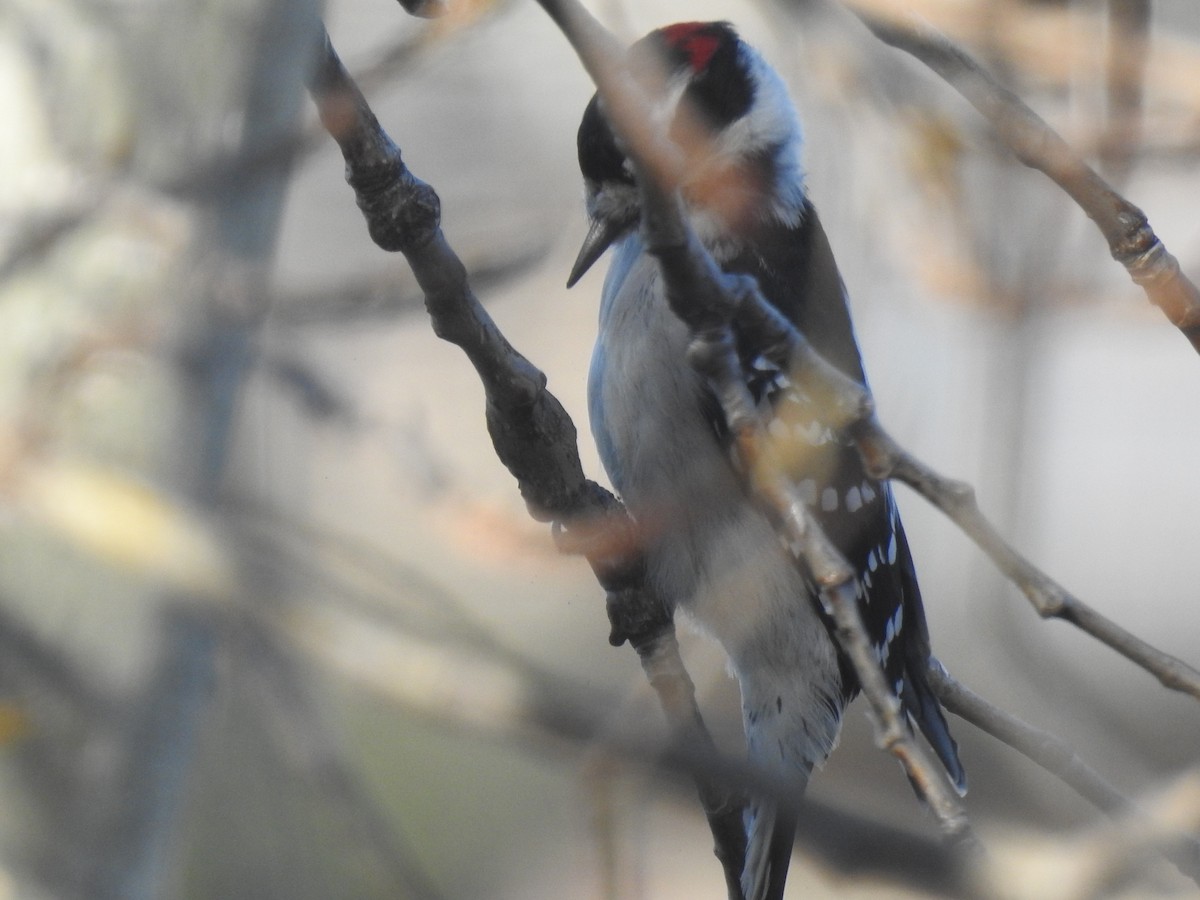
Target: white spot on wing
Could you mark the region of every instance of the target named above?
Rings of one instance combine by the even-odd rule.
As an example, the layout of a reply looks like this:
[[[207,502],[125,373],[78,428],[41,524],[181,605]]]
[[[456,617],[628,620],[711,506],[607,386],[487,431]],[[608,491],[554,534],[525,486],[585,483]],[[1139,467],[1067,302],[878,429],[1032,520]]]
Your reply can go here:
[[[861,491],[863,503],[866,504],[874,500],[877,495],[876,494],[869,481],[864,480]]]
[[[897,557],[897,538],[895,533],[893,531],[887,550],[887,557],[889,564],[895,564]]]
[[[889,648],[895,639],[900,635],[903,622],[903,607],[900,605],[886,623],[883,641],[883,646]]]
[[[851,487],[847,492],[845,502],[847,511],[853,513],[862,507],[862,499],[860,491],[858,487]]]
[[[821,497],[821,507],[823,511],[831,512],[837,509],[838,505],[838,495],[836,489],[832,487],[826,487],[823,491]]]

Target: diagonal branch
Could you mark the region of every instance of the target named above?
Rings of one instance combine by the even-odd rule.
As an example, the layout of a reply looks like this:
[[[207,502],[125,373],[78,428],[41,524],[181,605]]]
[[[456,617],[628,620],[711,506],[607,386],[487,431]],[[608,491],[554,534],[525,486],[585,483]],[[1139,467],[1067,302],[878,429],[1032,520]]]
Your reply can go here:
[[[1149,224],[1145,213],[1115,191],[1040,117],[1015,94],[1000,84],[967,52],[927,24],[911,20],[901,24],[862,13],[857,15],[880,40],[913,56],[937,73],[991,122],[999,135],[1021,163],[1044,173],[1063,189],[1098,226],[1114,258],[1126,268],[1134,282],[1141,286],[1152,303],[1158,306],[1200,354],[1200,290],[1182,273],[1175,257],[1169,253]]]
[[[411,176],[327,43],[325,62],[311,84],[324,122],[340,143],[373,237],[385,248],[404,251],[419,278],[437,334],[461,345],[478,369],[487,391],[489,427],[499,456],[515,475],[534,516],[554,520],[562,546],[586,554],[608,592],[614,642],[632,641],[673,724],[693,734],[698,746],[712,747],[674,644],[669,612],[662,599],[648,595],[642,582],[637,532],[614,497],[583,478],[574,449],[574,429],[544,386],[544,376],[508,345],[471,293],[457,260],[440,234],[436,194]],[[1047,614],[1061,615],[1156,673],[1165,684],[1200,697],[1200,675],[1180,661],[1156,652],[1065,593],[1005,543],[970,500],[970,487],[942,478],[903,452],[878,424],[863,387],[838,374],[742,279],[729,279],[716,270],[671,207],[671,195],[661,192],[645,206],[658,220],[647,222],[648,245],[658,254],[674,296],[692,298],[676,305],[698,334],[693,363],[715,372],[716,386],[746,466],[827,589],[824,595],[834,609],[857,611],[838,591],[846,568],[829,549],[799,501],[767,465],[762,467],[761,425],[739,390],[725,332],[731,321],[755,334],[773,360],[800,374],[799,382],[829,398],[840,412],[874,474],[903,480],[950,515]],[[579,50],[588,42],[579,35],[601,34],[598,55],[581,50],[602,91],[629,92],[618,63],[624,51],[573,3],[542,2]],[[738,871],[736,796],[717,790],[729,803],[704,801],[727,873]],[[643,189],[653,192],[656,178],[678,171],[677,155],[668,150],[642,159]],[[871,677],[859,675],[882,720],[895,719],[895,699],[870,687]],[[962,834],[953,804],[941,812],[948,831]],[[842,626],[853,657],[855,624],[848,616]],[[651,117],[632,114],[634,131]],[[700,776],[701,791],[717,782]],[[896,748],[886,727],[882,740]],[[694,300],[697,291],[707,291],[709,298]],[[630,146],[638,139],[622,131]]]
[[[769,444],[765,422],[755,407],[742,375],[731,329],[742,307],[767,307],[752,278],[723,274],[706,252],[684,219],[675,187],[681,182],[680,155],[660,132],[646,98],[623,66],[624,53],[612,36],[574,0],[538,0],[563,31],[596,84],[608,118],[632,161],[642,201],[642,231],[648,251],[658,259],[670,306],[692,333],[689,363],[708,380],[734,438],[734,451],[755,497],[764,506],[820,588],[822,602],[835,619],[837,640],[851,662],[875,717],[877,743],[897,757],[951,839],[972,845],[974,841],[962,806],[928,752],[916,742],[872,652],[855,597],[853,570],[821,530]],[[860,386],[855,407],[859,416],[868,415],[871,402]],[[801,338],[784,322],[794,340]]]
[[[862,386],[850,380],[824,361],[784,318],[759,299],[746,304],[739,313],[738,323],[773,362],[786,368],[825,409],[835,410],[856,442],[869,473],[876,478],[902,481],[940,510],[988,555],[1003,574],[1019,587],[1042,617],[1061,617],[1154,675],[1164,686],[1200,698],[1200,671],[1179,659],[1148,644],[1069,593],[1012,547],[979,509],[971,485],[944,477],[901,447],[879,423]]]
[[[440,228],[440,203],[434,190],[406,169],[399,149],[385,133],[325,35],[309,88],[324,125],[340,146],[347,165],[347,175],[374,241],[385,250],[403,252],[420,284],[436,335],[461,347],[479,374],[485,388],[487,424],[497,455],[515,477],[532,516],[542,521],[553,521],[561,549],[585,555],[606,592],[614,646],[628,640],[637,652],[672,726],[693,745],[715,754],[713,741],[702,721],[693,687],[678,652],[670,606],[644,583],[644,563],[635,526],[614,496],[583,476],[573,423],[557,399],[546,388],[546,376],[510,345],[469,288],[464,267],[447,242]],[[740,796],[719,780],[695,776],[731,892],[738,883],[745,851]]]
[[[514,670],[507,659],[435,642],[412,641],[405,631],[360,620],[357,615],[314,607],[293,608],[277,620],[285,639],[299,650],[424,719],[485,741],[514,742],[536,753],[559,752],[566,747],[587,748],[647,772],[690,775],[695,781],[737,786],[749,792],[774,796],[786,809],[800,810],[798,839],[825,867],[846,877],[878,878],[934,896],[964,897],[970,894],[970,872],[943,843],[834,808],[799,792],[794,782],[739,758],[730,758],[680,732],[651,735],[637,722],[613,719],[610,699],[568,676],[545,677],[526,665]],[[729,896],[742,896],[736,882]],[[364,642],[379,651],[363,653]]]
[[[872,418],[859,424],[857,439],[869,471],[876,477],[887,477],[906,483],[944,513],[988,555],[1004,575],[1023,592],[1043,618],[1060,618],[1069,622],[1151,673],[1166,687],[1200,698],[1200,671],[1140,639],[1074,596],[1035,566],[1010,545],[980,510],[970,485],[945,478],[907,452]]]
[[[1043,172],[1071,196],[1100,229],[1114,258],[1123,264],[1133,278],[1200,352],[1200,293],[1151,229],[1143,212],[1114,191],[1076,152],[1015,94],[1001,85],[961,48],[931,27],[916,22],[900,25],[862,13],[858,15],[879,39],[918,58],[956,89],[991,122],[1021,163]],[[1200,671],[1144,642],[1069,593],[1013,549],[978,509],[971,486],[944,478],[904,451],[872,420],[860,432],[860,446],[873,472],[905,482],[953,520],[1023,592],[1041,616],[1063,618],[1153,674],[1166,687],[1200,698]]]
[[[642,177],[647,245],[659,258],[675,311],[698,335],[693,360],[706,369],[732,429],[739,437],[739,453],[789,538],[803,549],[813,573],[825,572],[827,589],[837,585],[845,573],[836,559],[826,555],[799,502],[770,468],[758,469],[764,444],[753,406],[743,394],[725,328],[731,317],[773,361],[799,376],[793,379],[822,396],[824,408],[837,409],[855,439],[872,475],[904,481],[955,521],[1026,594],[1041,615],[1064,618],[1155,675],[1163,685],[1200,698],[1200,671],[1144,642],[1071,595],[1013,549],[977,508],[970,486],[944,478],[903,450],[878,424],[864,389],[826,364],[797,332],[761,299],[752,285],[724,283],[711,262],[703,258],[661,190],[655,193],[651,178]],[[972,80],[973,96],[983,108],[998,110],[1022,126],[1022,158],[1047,169],[1086,208],[1107,236],[1116,257],[1125,262],[1177,325],[1193,339],[1191,313],[1175,315],[1172,296],[1189,307],[1195,288],[1178,274],[1178,267],[1149,229],[1141,212],[1115,194],[1015,96],[987,99],[985,82]],[[643,133],[623,130],[628,119],[633,125],[650,120],[627,81],[605,71],[616,58],[609,39],[599,38],[599,51],[584,59],[633,158],[658,177],[671,171],[669,150],[642,149]],[[542,2],[554,19],[568,31],[572,44],[583,53],[598,27],[568,2]],[[845,649],[852,654],[854,627],[845,623]]]
[[[1150,645],[1067,591],[1013,548],[980,510],[971,485],[945,477],[906,451],[878,422],[864,389],[823,360],[783,317],[760,298],[745,300],[737,313],[737,326],[778,366],[793,373],[793,380],[802,384],[822,409],[832,410],[831,418],[841,420],[854,438],[872,477],[904,482],[952,520],[1026,596],[1042,618],[1062,618],[1152,674],[1164,686],[1200,699],[1200,670]],[[1113,192],[1018,98],[996,85],[1003,96],[990,102],[978,101],[987,108],[1004,106],[1006,95],[1024,111],[1012,113],[1032,128],[1037,122],[1048,135],[1026,136],[1027,149],[1044,140],[1062,146],[1053,152],[1062,169],[1075,173],[1085,184],[1076,186],[1077,193],[1091,201],[1097,221],[1106,221],[1106,236],[1119,237],[1123,213],[1104,218],[1105,204],[1116,204],[1137,211]],[[979,73],[980,81],[971,81],[973,89],[984,93],[993,83],[965,54],[940,39]],[[1172,289],[1195,294],[1195,286],[1180,275]]]
[[[1056,736],[1029,725],[978,695],[952,677],[938,661],[932,660],[926,671],[928,682],[945,708],[1023,755],[1065,783],[1085,799],[1110,816],[1135,814],[1135,804],[1122,794],[1080,757],[1070,745]],[[1200,883],[1200,841],[1193,837],[1181,837],[1175,844],[1165,847],[1163,853],[1183,874]]]
[[[1200,825],[1200,776],[1192,770],[1144,798],[1137,805],[1072,835],[1069,840],[1031,845],[1026,841],[1011,844],[998,839],[996,853],[983,862],[976,874],[977,891],[989,897],[1036,897],[1044,899],[1076,900],[1121,894],[1158,854],[1174,857],[1189,840],[1186,836]]]

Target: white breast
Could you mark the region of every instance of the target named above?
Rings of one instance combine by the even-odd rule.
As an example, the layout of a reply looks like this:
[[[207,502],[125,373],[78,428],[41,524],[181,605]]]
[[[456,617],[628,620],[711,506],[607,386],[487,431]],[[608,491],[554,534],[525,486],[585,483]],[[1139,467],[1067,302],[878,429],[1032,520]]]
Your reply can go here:
[[[605,285],[600,337],[594,354],[591,392],[593,429],[611,479],[647,536],[651,575],[661,587],[675,593],[673,599],[724,645],[737,666],[744,647],[788,621],[789,654],[819,657],[823,664],[833,659],[831,645],[808,596],[802,576],[766,518],[752,506],[701,408],[702,385],[684,358],[689,334],[662,298],[657,263],[644,254],[636,234],[620,244]]]

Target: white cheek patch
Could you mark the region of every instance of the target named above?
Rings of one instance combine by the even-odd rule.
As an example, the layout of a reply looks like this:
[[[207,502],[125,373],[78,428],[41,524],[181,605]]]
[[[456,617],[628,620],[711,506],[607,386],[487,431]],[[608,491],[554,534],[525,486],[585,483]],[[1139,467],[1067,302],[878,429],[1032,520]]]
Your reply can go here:
[[[730,159],[746,158],[774,149],[777,180],[766,216],[788,226],[799,224],[805,200],[804,178],[800,160],[802,135],[799,121],[785,85],[772,67],[755,51],[746,44],[740,50],[742,63],[750,73],[755,87],[753,102],[748,113],[722,130],[717,139],[714,156]]]
[[[800,223],[806,203],[804,177],[800,157],[802,135],[799,121],[783,81],[756,51],[744,44],[739,47],[740,63],[748,73],[754,86],[752,104],[747,113],[716,132],[700,171],[718,171],[741,160],[770,156],[774,183],[769,186],[763,202],[756,207],[755,218],[795,228]],[[740,239],[730,231],[729,224],[719,213],[701,208],[691,208],[690,213],[698,237],[719,262],[726,262],[744,249]],[[677,83],[674,75],[668,85],[667,97],[655,106],[657,118],[665,125],[675,113],[688,84],[687,77]]]

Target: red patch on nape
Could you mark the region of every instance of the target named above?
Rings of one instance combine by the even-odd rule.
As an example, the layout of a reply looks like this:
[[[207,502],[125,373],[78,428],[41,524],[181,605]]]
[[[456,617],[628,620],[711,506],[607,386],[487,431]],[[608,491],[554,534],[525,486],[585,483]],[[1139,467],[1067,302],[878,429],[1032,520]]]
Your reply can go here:
[[[687,56],[693,72],[700,72],[706,67],[719,45],[719,36],[712,31],[709,23],[697,22],[676,23],[661,29],[661,33],[669,45],[681,49]]]

